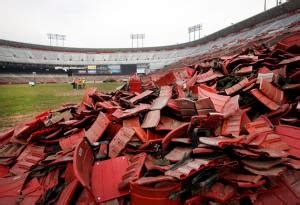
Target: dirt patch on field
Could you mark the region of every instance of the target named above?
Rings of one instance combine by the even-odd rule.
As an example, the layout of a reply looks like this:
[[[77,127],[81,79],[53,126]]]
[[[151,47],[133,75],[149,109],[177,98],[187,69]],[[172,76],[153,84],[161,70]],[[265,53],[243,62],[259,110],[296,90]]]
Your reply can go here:
[[[28,121],[32,119],[37,113],[29,113],[31,114],[17,115],[6,117],[0,117],[0,131],[3,131],[12,127],[13,127],[19,123]]]
[[[83,91],[73,90],[75,91],[66,92],[62,93],[58,93],[53,96],[59,97],[64,96],[82,96],[83,95]]]

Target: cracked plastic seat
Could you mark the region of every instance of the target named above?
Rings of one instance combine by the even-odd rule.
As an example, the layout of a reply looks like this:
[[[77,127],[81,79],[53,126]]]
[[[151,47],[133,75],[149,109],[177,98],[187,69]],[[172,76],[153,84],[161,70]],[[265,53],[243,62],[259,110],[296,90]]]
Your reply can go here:
[[[89,193],[89,197],[93,198],[95,203],[100,203],[114,199],[129,194],[129,190],[119,190],[118,187],[122,181],[122,177],[125,173],[129,163],[127,157],[119,157],[103,161],[95,161],[94,153],[90,144],[87,138],[83,138],[81,142],[76,146],[73,158],[73,167],[76,178],[87,191]]]

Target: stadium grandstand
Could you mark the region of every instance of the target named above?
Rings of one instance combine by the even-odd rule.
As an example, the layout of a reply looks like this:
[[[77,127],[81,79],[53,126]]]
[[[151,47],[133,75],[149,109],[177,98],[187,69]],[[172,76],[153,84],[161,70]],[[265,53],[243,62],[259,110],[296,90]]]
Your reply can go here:
[[[271,43],[290,33],[299,31],[300,25],[300,1],[291,1],[285,3],[212,34],[195,41],[182,44],[157,47],[133,48],[119,48],[111,49],[101,48],[97,49],[91,48],[73,48],[48,46],[24,43],[4,40],[0,40],[0,83],[26,83],[34,77],[37,82],[46,82],[50,83],[61,82],[70,82],[73,76],[86,76],[88,81],[105,80],[108,76],[119,79],[135,73],[144,73],[178,65],[188,64],[190,59],[210,53],[216,52],[221,49],[223,53],[227,50],[241,49],[247,46],[249,42]]]

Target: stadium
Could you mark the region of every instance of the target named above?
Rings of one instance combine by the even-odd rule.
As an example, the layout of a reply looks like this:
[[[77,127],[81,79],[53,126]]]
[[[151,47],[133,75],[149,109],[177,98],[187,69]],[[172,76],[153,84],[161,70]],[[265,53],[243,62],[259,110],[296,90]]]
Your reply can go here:
[[[290,0],[255,15],[200,38],[200,24],[189,29],[189,34],[194,33],[194,40],[173,45],[146,47],[134,47],[133,42],[145,39],[143,34],[131,34],[132,48],[85,48],[45,45],[0,39],[0,104],[3,110],[0,119],[0,204],[111,204],[116,205],[131,204],[135,205],[154,204],[186,205],[207,204],[300,204],[300,118],[299,78],[300,58],[300,0]],[[48,34],[49,41],[62,40],[66,36],[55,34]],[[195,39],[195,31],[199,31],[199,39]]]
[[[109,75],[117,76],[124,75],[130,75],[137,72],[144,73],[148,70],[150,71],[159,70],[184,59],[216,52],[221,49],[224,54],[227,51],[233,53],[237,46],[241,49],[251,42],[268,42],[271,37],[277,36],[279,39],[273,39],[273,43],[277,41],[288,33],[296,31],[299,14],[294,13],[297,9],[297,1],[292,1],[291,3],[282,5],[271,9],[205,37],[198,40],[182,44],[157,47],[108,49],[102,48],[97,49],[60,47],[29,44],[2,40],[0,42],[0,83],[28,83],[32,78],[32,73],[35,72],[37,81],[44,82],[70,82],[69,77],[75,75],[85,75],[90,81],[95,80],[102,80]]]

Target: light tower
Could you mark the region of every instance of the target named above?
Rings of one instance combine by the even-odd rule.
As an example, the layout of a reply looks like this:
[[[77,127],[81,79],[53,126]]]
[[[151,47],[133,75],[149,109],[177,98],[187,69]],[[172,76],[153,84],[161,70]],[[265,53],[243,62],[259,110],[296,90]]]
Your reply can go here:
[[[194,39],[192,40],[196,40],[196,33],[198,30],[198,39],[200,39],[200,32],[202,29],[202,24],[199,24],[192,26],[188,28],[189,37],[189,41],[191,41],[191,33],[193,33]]]
[[[141,40],[141,47],[143,47],[143,41],[145,38],[145,34],[131,34],[130,37],[132,41],[132,49],[134,46],[134,39],[136,39],[136,45],[138,49],[139,46],[139,40]]]
[[[66,35],[58,34],[48,33],[47,36],[50,41],[50,47],[52,44],[52,40],[55,40],[56,42],[56,46],[58,46],[58,41],[62,41],[62,46],[64,46],[64,42],[66,39]]]

